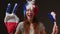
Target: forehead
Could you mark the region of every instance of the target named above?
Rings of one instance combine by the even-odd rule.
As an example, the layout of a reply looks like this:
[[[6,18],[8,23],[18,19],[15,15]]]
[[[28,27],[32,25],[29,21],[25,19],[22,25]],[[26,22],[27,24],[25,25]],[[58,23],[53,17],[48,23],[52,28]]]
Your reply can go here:
[[[25,0],[28,1],[36,1],[34,0]]]
[[[26,0],[29,1],[33,1],[31,0]]]
[[[29,9],[25,9],[28,10],[34,10],[30,8],[27,8]]]
[[[26,10],[33,10],[35,8],[33,6],[29,5],[27,7],[26,5]]]

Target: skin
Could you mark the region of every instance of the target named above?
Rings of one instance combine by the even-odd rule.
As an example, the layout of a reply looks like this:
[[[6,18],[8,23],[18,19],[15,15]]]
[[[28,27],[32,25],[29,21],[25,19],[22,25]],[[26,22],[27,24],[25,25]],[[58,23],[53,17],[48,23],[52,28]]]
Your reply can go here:
[[[32,22],[34,15],[34,11],[30,9],[27,9],[26,14],[27,18],[30,23],[32,23]]]

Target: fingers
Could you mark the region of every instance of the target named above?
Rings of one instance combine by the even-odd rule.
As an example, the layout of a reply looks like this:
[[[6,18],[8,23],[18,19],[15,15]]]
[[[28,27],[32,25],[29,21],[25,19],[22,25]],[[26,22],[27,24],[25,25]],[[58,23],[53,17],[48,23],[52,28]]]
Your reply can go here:
[[[6,15],[9,15],[10,7],[11,9],[11,4],[9,2],[6,10]],[[15,3],[12,13],[14,13],[15,13],[18,7],[18,5],[19,4]],[[10,14],[12,15],[14,14]]]
[[[6,10],[6,12],[10,13],[9,12],[11,7],[11,4],[9,2]]]
[[[58,26],[55,27],[55,32],[58,33]]]
[[[59,26],[55,25],[53,27],[53,33],[57,34],[58,32],[58,27]]]
[[[18,5],[19,4],[15,3],[12,13],[15,13],[18,7]]]
[[[9,2],[6,10],[6,16],[10,15],[9,14],[10,8],[11,8],[11,4]]]

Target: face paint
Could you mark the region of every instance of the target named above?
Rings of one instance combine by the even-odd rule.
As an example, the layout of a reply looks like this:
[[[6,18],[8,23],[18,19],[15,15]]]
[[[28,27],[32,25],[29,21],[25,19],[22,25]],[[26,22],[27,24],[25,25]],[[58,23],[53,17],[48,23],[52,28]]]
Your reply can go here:
[[[11,6],[11,4],[9,2],[6,10],[7,13],[9,13]]]
[[[48,12],[48,16],[53,23],[56,19],[56,14],[53,12],[49,13]]]
[[[19,18],[15,15],[15,13],[17,9],[17,3],[16,3],[11,14],[9,13],[10,9],[10,5],[9,3],[7,8],[5,17],[4,22],[7,28],[8,33],[10,34],[14,32],[19,22]]]
[[[16,13],[18,6],[18,5],[19,4],[15,3],[12,13]]]

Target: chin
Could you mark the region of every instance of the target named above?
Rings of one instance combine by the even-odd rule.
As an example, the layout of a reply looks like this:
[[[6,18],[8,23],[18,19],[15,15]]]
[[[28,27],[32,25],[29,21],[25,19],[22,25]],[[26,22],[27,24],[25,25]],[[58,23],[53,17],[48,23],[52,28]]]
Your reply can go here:
[[[27,18],[30,20],[32,20],[32,18]]]
[[[28,18],[28,20],[32,20],[32,18]]]

